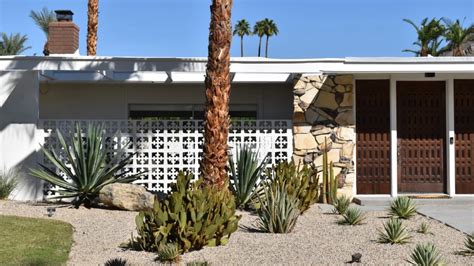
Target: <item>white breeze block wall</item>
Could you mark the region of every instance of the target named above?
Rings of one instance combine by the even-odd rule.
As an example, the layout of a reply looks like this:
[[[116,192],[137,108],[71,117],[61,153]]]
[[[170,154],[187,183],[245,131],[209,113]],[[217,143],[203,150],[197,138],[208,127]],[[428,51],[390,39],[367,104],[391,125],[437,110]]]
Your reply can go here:
[[[23,172],[24,176],[19,182],[17,189],[12,193],[11,198],[18,200],[38,200],[42,198],[42,182],[28,175],[29,168],[36,166],[37,158],[36,158],[39,148],[39,139],[37,136],[37,122],[39,118],[39,77],[37,71],[0,71],[0,170],[5,170],[16,167]]]

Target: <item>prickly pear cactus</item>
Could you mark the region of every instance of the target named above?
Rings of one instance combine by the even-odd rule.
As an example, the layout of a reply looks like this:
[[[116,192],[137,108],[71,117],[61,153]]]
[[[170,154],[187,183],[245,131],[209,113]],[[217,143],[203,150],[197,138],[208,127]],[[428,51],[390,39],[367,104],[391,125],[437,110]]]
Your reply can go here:
[[[155,201],[153,210],[145,211],[140,212],[136,217],[136,223],[138,235],[133,241],[134,246],[138,247],[143,250],[154,251],[168,243],[174,243],[178,245],[181,253],[192,250],[200,249],[205,246],[212,246],[223,245],[227,243],[231,234],[237,230],[240,217],[235,215],[235,201],[230,191],[226,190],[218,190],[214,188],[206,187],[201,187],[201,181],[191,182],[192,174],[179,173],[175,184],[172,189],[172,193],[163,201]]]

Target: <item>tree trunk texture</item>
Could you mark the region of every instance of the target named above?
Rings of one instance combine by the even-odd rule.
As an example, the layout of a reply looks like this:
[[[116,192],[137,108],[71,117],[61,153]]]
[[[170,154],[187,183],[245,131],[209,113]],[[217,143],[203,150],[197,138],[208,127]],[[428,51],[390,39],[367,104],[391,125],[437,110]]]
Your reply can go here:
[[[97,42],[98,20],[98,10],[99,0],[88,0],[88,21],[87,42],[87,55],[91,56],[95,56],[96,54]]]
[[[265,53],[265,57],[268,58],[268,51],[269,41],[269,37],[267,34],[266,41],[266,46]]]
[[[232,0],[212,0],[208,53],[208,60],[205,80],[206,92],[204,138],[203,157],[200,166],[200,171],[201,177],[206,185],[216,186],[222,188],[226,185],[228,178],[227,171],[228,151],[228,135],[230,122],[229,113],[230,79],[230,49],[232,37],[231,24],[231,16]]]
[[[261,45],[262,37],[260,37],[259,42],[258,53],[258,57],[262,56],[261,55]]]
[[[243,36],[241,36],[241,57],[245,56],[244,55],[243,39]]]

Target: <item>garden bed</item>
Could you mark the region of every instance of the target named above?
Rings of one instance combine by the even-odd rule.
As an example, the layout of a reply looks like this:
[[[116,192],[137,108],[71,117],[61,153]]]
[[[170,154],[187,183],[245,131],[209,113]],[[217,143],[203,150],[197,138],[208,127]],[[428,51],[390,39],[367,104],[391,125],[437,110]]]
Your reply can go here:
[[[342,264],[349,261],[354,253],[362,253],[362,264],[405,264],[410,253],[417,243],[433,242],[438,248],[447,264],[472,264],[472,257],[457,256],[455,252],[463,248],[464,234],[443,224],[420,215],[404,222],[413,238],[410,244],[401,245],[377,244],[377,230],[387,218],[385,212],[367,212],[367,219],[363,225],[356,226],[338,225],[339,216],[322,211],[321,205],[313,205],[299,220],[293,232],[289,234],[269,234],[250,231],[242,227],[253,227],[258,217],[242,211],[243,217],[239,223],[241,228],[233,234],[228,245],[191,252],[182,256],[182,262],[197,261],[207,261],[214,265],[231,264],[329,264]],[[152,263],[155,257],[152,253],[121,250],[118,246],[129,238],[135,228],[134,219],[136,212],[119,211],[100,209],[72,209],[65,207],[58,209],[52,218],[68,222],[74,226],[74,242],[70,255],[69,264],[82,264],[95,265],[106,262],[109,258],[123,257],[133,264],[143,265]],[[42,206],[5,201],[0,201],[0,215],[12,215],[36,217],[46,217],[46,206]],[[422,222],[429,223],[432,234],[423,235],[415,231]]]

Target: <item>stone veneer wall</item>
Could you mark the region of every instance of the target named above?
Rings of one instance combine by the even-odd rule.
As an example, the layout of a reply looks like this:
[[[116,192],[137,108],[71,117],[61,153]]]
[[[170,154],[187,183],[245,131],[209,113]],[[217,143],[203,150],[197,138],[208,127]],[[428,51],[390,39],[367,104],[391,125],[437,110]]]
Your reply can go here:
[[[293,158],[296,163],[314,163],[317,168],[322,170],[322,152],[325,148],[325,138],[327,141],[328,159],[334,163],[334,171],[338,178],[339,194],[344,194],[353,197],[353,184],[355,180],[353,156],[355,148],[355,126],[353,106],[353,77],[349,75],[316,75],[314,76],[300,76],[295,79],[294,91],[294,114],[293,119],[294,151]]]

